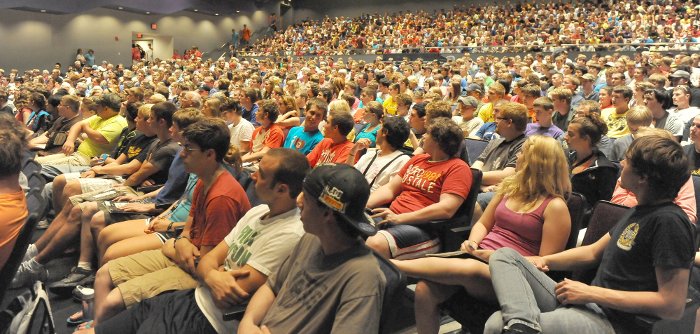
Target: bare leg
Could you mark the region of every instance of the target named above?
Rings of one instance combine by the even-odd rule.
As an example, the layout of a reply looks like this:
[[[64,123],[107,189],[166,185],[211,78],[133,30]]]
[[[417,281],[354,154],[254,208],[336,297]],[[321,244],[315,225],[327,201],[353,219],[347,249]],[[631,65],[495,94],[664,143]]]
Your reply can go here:
[[[94,285],[95,294],[94,305],[95,314],[93,326],[97,324],[98,321],[107,319],[126,308],[121,297],[121,293],[114,287],[109,271],[109,264],[106,264],[97,271],[96,278]],[[114,310],[116,303],[120,310]],[[114,301],[118,298],[118,302]]]
[[[80,234],[80,219],[81,211],[79,207],[75,206],[71,210],[65,223],[51,239],[46,246],[41,249],[35,259],[35,260],[41,264],[45,264],[50,260],[55,258],[68,248]],[[38,245],[36,249],[40,249]]]
[[[113,224],[105,227],[99,234],[97,238],[97,243],[99,254],[98,254],[101,264],[107,263],[108,261],[103,260],[107,250],[114,244],[120,241],[134,237],[146,235],[145,231],[145,219],[139,219],[135,220],[131,220]]]
[[[159,238],[153,234],[145,234],[143,235],[134,237],[119,241],[110,246],[105,253],[102,261],[106,263],[114,259],[138,253],[144,251],[158,249],[164,245]]]
[[[481,207],[478,202],[475,204],[474,212],[473,212],[471,224],[473,225],[479,220],[483,213],[483,209]]]
[[[91,229],[91,218],[98,210],[98,206],[96,202],[87,202],[80,205],[82,210],[80,219],[81,223],[81,230],[80,253],[79,262],[91,262],[95,254],[94,238]]]
[[[62,206],[65,202],[64,200],[60,200],[63,198],[62,194],[67,181],[64,175],[61,174],[54,178],[53,183],[53,196],[52,194],[53,206],[55,212],[59,212],[61,210]]]
[[[457,286],[444,285],[428,281],[422,281],[417,282],[415,293],[414,307],[417,331],[419,333],[438,333],[440,324],[439,322],[440,318],[439,305],[461,288]]]
[[[694,328],[694,334],[700,334],[700,308],[699,308],[696,313],[696,318]]]
[[[370,237],[366,241],[366,245],[370,248],[374,250],[378,253],[383,257],[387,259],[391,259],[391,253],[388,242],[385,236],[379,233],[375,235]]]
[[[61,210],[57,215],[46,231],[42,235],[38,240],[34,243],[38,251],[42,251],[50,242],[57,234],[62,228],[65,224],[68,218],[69,213],[73,207],[70,202],[65,205],[65,210]]]
[[[71,180],[67,181],[65,186],[62,191],[62,198],[60,198],[60,203],[65,203],[70,200],[68,199],[72,196],[82,194],[82,188],[79,182],[79,180]]]

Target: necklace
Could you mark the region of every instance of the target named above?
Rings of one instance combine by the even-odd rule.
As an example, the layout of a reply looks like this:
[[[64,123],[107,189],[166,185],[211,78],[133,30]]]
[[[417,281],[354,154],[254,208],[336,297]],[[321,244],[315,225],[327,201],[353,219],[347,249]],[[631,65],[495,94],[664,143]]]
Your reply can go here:
[[[572,166],[572,170],[576,168],[577,167],[581,166],[581,165],[589,160],[594,156],[594,152],[591,153],[591,154],[586,157],[582,160],[578,162],[577,162]]]

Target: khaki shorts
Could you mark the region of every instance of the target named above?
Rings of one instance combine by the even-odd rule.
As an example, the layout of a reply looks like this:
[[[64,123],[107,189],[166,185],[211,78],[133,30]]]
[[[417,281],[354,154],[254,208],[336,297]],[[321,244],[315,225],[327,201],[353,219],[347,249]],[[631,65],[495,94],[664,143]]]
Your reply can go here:
[[[181,269],[159,250],[151,250],[113,260],[109,262],[109,272],[113,283],[120,291],[125,304],[128,307],[145,299],[151,298],[167,291],[192,289],[197,287],[198,281]]]
[[[80,178],[81,173],[65,173],[64,176],[67,181],[76,180],[80,183],[82,193],[87,193],[99,190],[103,190],[108,189],[117,184],[122,184],[125,180],[120,176],[115,176],[107,178],[98,177],[88,178]]]
[[[74,166],[90,166],[90,158],[85,156],[78,152],[76,152],[68,156],[62,153],[54,154],[42,157],[36,157],[35,161],[43,165],[62,165],[64,164]]]

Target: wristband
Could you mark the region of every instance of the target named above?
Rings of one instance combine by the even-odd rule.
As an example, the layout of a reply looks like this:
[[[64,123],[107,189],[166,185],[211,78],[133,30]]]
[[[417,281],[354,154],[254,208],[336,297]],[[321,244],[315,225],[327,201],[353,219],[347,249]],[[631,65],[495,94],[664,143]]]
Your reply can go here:
[[[171,229],[174,223],[174,221],[171,221],[167,227],[166,232],[169,232]]]
[[[189,240],[186,236],[180,235],[178,236],[174,239],[173,246],[175,248],[176,243],[178,240],[183,238]]]

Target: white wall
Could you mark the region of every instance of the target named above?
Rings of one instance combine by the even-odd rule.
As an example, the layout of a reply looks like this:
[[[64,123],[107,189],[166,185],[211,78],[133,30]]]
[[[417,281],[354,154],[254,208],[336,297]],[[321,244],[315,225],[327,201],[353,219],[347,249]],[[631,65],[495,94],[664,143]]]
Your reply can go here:
[[[231,28],[240,30],[245,23],[254,31],[267,26],[267,15],[272,12],[279,13],[279,3],[274,1],[253,12],[218,16],[204,15],[192,12],[182,12],[171,15],[146,15],[100,8],[77,14],[56,15],[6,9],[0,10],[0,67],[5,69],[16,68],[22,70],[34,68],[49,68],[56,62],[60,62],[66,66],[73,63],[77,48],[94,49],[97,63],[106,60],[115,63],[129,64],[132,33],[140,32],[146,35],[173,36],[172,48],[182,51],[195,45],[205,52],[214,49],[230,39]],[[151,23],[157,23],[159,29],[153,32],[150,28]]]

